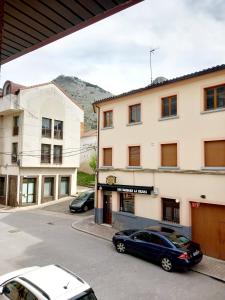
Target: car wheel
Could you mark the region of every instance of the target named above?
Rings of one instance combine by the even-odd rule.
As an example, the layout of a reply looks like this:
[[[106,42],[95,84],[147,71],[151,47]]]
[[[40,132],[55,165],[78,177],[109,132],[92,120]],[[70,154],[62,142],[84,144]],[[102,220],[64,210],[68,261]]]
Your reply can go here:
[[[88,206],[86,204],[83,209],[85,213],[86,212],[88,211]]]
[[[163,257],[161,260],[161,266],[163,269],[164,270],[168,272],[171,272],[173,268],[173,266],[171,260],[167,257]]]
[[[120,241],[121,242],[117,242],[116,244],[116,248],[117,252],[121,253],[125,253],[126,252],[126,248],[124,243]]]

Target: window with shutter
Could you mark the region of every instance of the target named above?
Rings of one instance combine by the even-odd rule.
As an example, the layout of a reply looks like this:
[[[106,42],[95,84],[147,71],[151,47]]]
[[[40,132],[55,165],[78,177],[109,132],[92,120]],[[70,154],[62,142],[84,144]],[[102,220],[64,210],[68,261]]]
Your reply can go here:
[[[176,143],[172,143],[170,144],[162,144],[161,147],[161,166],[172,167],[176,167],[177,165],[177,145]]]
[[[162,111],[161,116],[164,117],[176,116],[177,114],[177,96],[175,95],[173,96],[162,98]]]
[[[105,128],[114,126],[113,125],[113,111],[111,110],[109,111],[105,111],[104,114],[104,122],[103,127]]]
[[[130,147],[129,148],[129,166],[140,166],[140,146],[132,146]]]
[[[225,140],[219,140],[215,141],[207,141],[204,143],[205,157],[205,166],[208,167],[225,167]]]
[[[106,166],[112,166],[112,148],[104,148],[103,151],[103,165]]]
[[[225,108],[225,84],[222,85],[208,88],[205,89],[204,110],[212,110],[221,108]]]
[[[141,122],[141,106],[140,104],[136,104],[136,105],[129,106],[129,123],[134,123]]]

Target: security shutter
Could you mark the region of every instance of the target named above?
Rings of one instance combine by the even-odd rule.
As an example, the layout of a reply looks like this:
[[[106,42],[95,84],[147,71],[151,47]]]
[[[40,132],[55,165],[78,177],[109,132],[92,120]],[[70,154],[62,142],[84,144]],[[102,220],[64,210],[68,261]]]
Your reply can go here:
[[[210,167],[225,167],[225,140],[219,140],[217,141],[209,141],[205,142],[205,166]]]
[[[103,165],[106,166],[112,166],[112,148],[104,148],[103,151]]]
[[[140,166],[140,146],[131,146],[133,147],[129,147],[129,166]]]

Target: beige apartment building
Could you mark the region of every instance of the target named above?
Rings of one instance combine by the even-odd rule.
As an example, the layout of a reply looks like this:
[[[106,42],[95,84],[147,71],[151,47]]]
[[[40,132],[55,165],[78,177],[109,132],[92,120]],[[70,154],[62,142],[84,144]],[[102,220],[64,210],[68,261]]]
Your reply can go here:
[[[98,149],[99,165],[97,183],[97,192],[95,214],[96,223],[108,223],[117,228],[141,228],[153,225],[165,225],[175,229],[200,243],[205,254],[225,260],[225,111],[225,64],[191,74],[154,84],[116,96],[94,102],[94,108],[98,115]]]
[[[52,82],[35,86],[26,87],[7,81],[4,85],[0,99],[0,203],[5,205],[14,206],[23,206],[43,203],[61,198],[76,193],[76,187],[77,169],[79,165],[80,133],[80,125],[83,121],[83,110],[77,105],[58,87]]]

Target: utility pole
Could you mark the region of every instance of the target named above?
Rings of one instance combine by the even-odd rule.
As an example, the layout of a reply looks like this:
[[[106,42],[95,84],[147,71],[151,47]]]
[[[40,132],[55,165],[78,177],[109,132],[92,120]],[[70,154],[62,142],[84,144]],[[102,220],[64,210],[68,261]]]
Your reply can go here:
[[[154,48],[156,49],[151,49],[150,52],[150,65],[151,79],[151,85],[153,80],[152,75],[152,66],[151,57],[153,53],[154,55],[154,52],[159,48]]]

